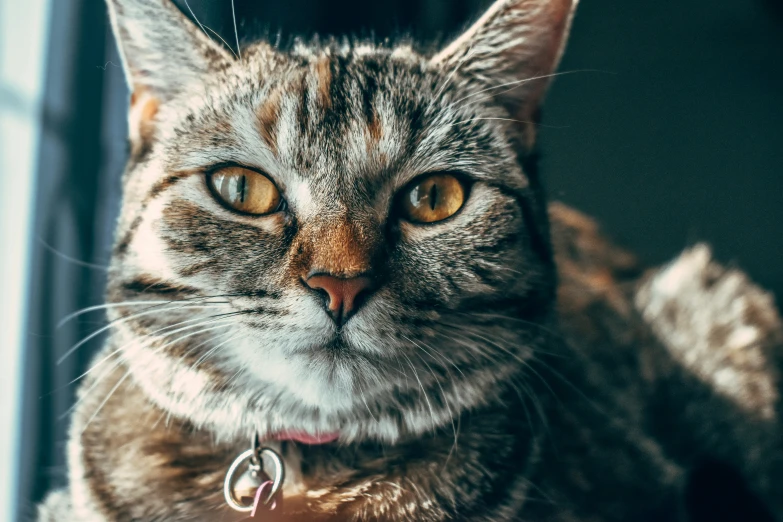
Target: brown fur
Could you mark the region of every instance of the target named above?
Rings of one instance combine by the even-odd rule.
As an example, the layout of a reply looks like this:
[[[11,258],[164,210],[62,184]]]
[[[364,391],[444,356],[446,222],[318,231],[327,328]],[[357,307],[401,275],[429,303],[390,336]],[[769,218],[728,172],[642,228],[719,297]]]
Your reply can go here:
[[[325,57],[316,62],[316,75],[318,83],[318,101],[324,110],[329,110],[331,107],[331,91],[330,93],[332,79],[331,66],[331,61]]]
[[[275,129],[279,118],[280,105],[282,98],[282,89],[275,89],[258,109],[258,120],[259,130],[264,141],[273,153],[277,155],[277,138]]]

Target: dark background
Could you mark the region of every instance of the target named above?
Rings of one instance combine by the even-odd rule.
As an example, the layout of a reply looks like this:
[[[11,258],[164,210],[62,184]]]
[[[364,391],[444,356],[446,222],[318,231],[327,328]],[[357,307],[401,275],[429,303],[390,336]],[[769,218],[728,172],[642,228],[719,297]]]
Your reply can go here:
[[[551,195],[597,217],[606,231],[652,264],[674,257],[681,249],[703,239],[712,244],[719,259],[745,269],[758,283],[783,296],[783,131],[783,2],[775,0],[660,0],[652,1],[582,0],[561,71],[593,70],[564,75],[555,81],[546,104],[540,142],[543,153],[542,171]],[[30,520],[35,502],[64,479],[63,449],[75,385],[68,383],[83,372],[100,339],[87,343],[61,364],[56,361],[78,341],[104,324],[102,313],[88,314],[57,329],[57,323],[74,310],[100,303],[119,196],[119,178],[125,158],[127,94],[102,0],[54,0],[50,35],[43,134],[37,189],[35,250],[26,354],[22,465],[19,484],[20,520]],[[276,36],[352,33],[381,39],[407,33],[424,42],[444,41],[477,17],[489,0],[285,0],[236,0],[240,38],[259,31]],[[233,43],[230,0],[188,0],[200,21]]]

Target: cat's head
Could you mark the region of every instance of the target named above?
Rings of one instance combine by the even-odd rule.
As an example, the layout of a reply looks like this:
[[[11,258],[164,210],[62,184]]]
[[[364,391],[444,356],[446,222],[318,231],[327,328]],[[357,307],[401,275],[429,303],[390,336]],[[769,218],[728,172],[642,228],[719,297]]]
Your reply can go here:
[[[114,339],[134,377],[157,402],[199,424],[208,423],[222,433],[339,432],[345,442],[371,436],[389,441],[449,424],[456,413],[494,399],[533,354],[552,306],[554,280],[544,204],[526,159],[532,150],[539,105],[562,51],[576,0],[500,0],[462,36],[434,56],[424,56],[407,47],[382,47],[361,43],[298,44],[286,52],[261,42],[232,51],[184,17],[169,0],[108,0],[132,95],[130,114],[131,157],[124,179],[124,197],[110,279],[109,300],[123,305],[111,308],[116,324]]]

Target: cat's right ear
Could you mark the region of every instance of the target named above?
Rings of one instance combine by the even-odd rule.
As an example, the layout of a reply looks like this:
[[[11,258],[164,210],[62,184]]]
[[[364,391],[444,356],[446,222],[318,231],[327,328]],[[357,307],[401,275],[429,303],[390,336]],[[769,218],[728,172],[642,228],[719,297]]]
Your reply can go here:
[[[159,105],[201,80],[211,72],[224,69],[231,64],[232,57],[225,48],[213,42],[199,27],[194,24],[169,0],[107,0],[113,32],[117,41],[126,77],[131,90],[130,135],[132,146],[136,146],[149,139],[153,131],[153,121]]]
[[[553,75],[563,52],[577,0],[496,0],[481,18],[461,36],[432,58],[434,62],[453,72],[458,70],[465,75],[479,81],[491,96],[506,107],[511,117],[517,119],[521,125],[523,138],[527,146],[531,147],[535,137],[537,113],[550,79]]]

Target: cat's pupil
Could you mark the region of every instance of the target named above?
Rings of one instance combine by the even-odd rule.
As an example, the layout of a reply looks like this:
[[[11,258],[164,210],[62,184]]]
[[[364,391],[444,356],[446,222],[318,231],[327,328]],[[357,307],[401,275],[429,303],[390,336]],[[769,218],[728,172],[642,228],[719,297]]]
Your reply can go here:
[[[246,184],[247,180],[245,174],[241,177],[239,190],[240,202],[244,204],[245,198]]]
[[[430,200],[430,204],[431,210],[435,211],[437,199],[437,188],[436,184],[433,183],[431,187],[429,196]]]

